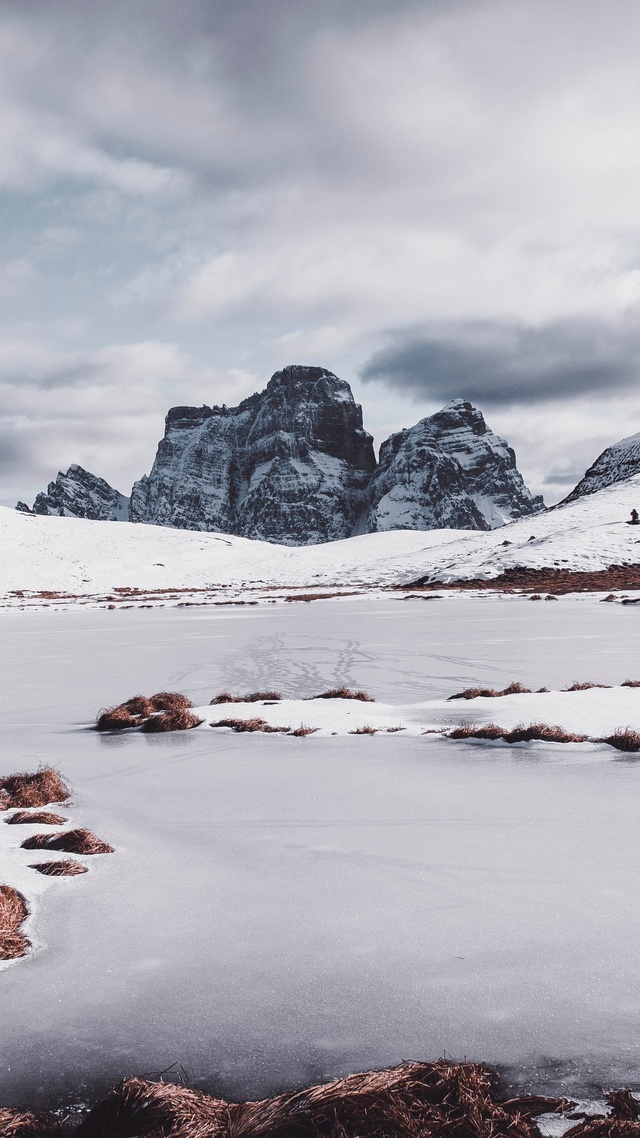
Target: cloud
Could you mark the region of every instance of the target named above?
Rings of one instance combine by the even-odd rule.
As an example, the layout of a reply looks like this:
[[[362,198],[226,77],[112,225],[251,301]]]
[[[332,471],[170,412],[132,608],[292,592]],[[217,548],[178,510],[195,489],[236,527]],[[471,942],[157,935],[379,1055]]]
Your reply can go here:
[[[442,401],[461,396],[485,406],[567,399],[623,391],[637,384],[640,377],[640,319],[612,322],[589,318],[567,317],[536,326],[506,321],[483,321],[453,322],[432,328],[412,329],[390,333],[388,345],[373,353],[362,369],[361,378],[365,381],[381,381],[391,387],[407,391],[423,399]]]
[[[256,376],[238,370],[226,373],[202,367],[173,343],[155,341],[113,345],[82,355],[60,358],[25,342],[0,343],[0,474],[3,483],[2,500],[12,506],[18,497],[29,502],[58,472],[76,461],[127,494],[134,480],[149,470],[164,427],[164,417],[171,404],[223,402],[231,393],[238,401],[256,389]]]

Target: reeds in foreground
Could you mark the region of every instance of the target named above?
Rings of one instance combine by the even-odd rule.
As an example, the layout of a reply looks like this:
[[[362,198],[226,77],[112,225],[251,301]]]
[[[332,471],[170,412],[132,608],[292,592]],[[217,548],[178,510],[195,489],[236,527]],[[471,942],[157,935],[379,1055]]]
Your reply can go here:
[[[30,941],[20,930],[29,912],[26,900],[17,890],[8,885],[0,885],[0,960],[6,960],[17,959],[26,955],[30,947]]]
[[[21,844],[21,848],[31,850],[38,849],[58,851],[83,855],[94,855],[114,852],[113,847],[100,839],[89,830],[84,828],[80,828],[60,833],[44,834],[36,834],[24,840]]]
[[[28,808],[41,807],[51,803],[66,802],[71,792],[58,773],[52,767],[44,767],[35,773],[19,773],[0,778],[0,811],[12,808]]]
[[[192,1089],[165,1083],[150,1083],[138,1078],[124,1080],[99,1103],[76,1131],[76,1138],[148,1138],[167,1134],[174,1138],[441,1138],[535,1138],[537,1132],[532,1120],[537,1114],[570,1109],[575,1103],[538,1096],[524,1096],[504,1102],[497,1101],[494,1076],[485,1065],[440,1060],[434,1063],[405,1063],[393,1069],[366,1072],[257,1102],[229,1103]]]
[[[70,860],[61,860],[36,863],[29,866],[31,868],[46,876],[58,877],[79,875],[88,872],[87,867],[78,862]]]

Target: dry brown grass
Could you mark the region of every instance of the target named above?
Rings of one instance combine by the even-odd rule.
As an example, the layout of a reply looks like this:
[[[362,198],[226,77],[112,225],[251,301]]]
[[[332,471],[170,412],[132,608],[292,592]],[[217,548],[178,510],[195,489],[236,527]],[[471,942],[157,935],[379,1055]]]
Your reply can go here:
[[[34,869],[44,875],[56,877],[69,876],[74,876],[88,872],[87,867],[78,862],[70,860],[65,859],[32,864],[30,868]]]
[[[29,913],[26,900],[17,890],[8,885],[0,885],[0,960],[9,960],[21,958],[26,955],[30,946],[30,940],[19,930]]]
[[[447,698],[449,701],[463,699],[468,700],[481,697],[488,698],[496,698],[513,694],[531,694],[531,689],[525,687],[517,682],[513,682],[501,690],[477,687],[466,689]]]
[[[636,680],[626,680],[620,685],[624,687],[635,688],[640,688],[640,681]]]
[[[104,854],[114,852],[113,847],[100,839],[89,830],[84,828],[79,828],[61,833],[43,834],[37,834],[25,839],[21,844],[21,848],[30,850],[37,849],[52,850],[83,855]]]
[[[149,701],[153,711],[170,711],[193,708],[194,704],[184,694],[171,692],[160,692],[150,697]]]
[[[318,728],[307,726],[309,725],[300,724],[300,726],[290,731],[289,734],[294,737],[304,737],[316,732]]]
[[[364,702],[375,702],[374,698],[369,695],[365,690],[354,691],[345,687],[330,689],[313,697],[308,697],[311,699],[331,699],[358,700]]]
[[[399,725],[397,726],[393,726],[385,729],[386,733],[394,733],[406,730],[405,726]]]
[[[12,808],[28,808],[41,807],[51,803],[66,802],[71,792],[58,773],[52,767],[45,767],[34,773],[17,773],[0,779],[0,811]]]
[[[627,727],[628,728],[618,728],[614,733],[597,741],[606,743],[618,750],[625,752],[636,752],[640,751],[640,733]]]
[[[146,718],[154,712],[152,711],[160,709],[154,707],[152,701],[145,696],[141,695],[136,695],[123,702],[112,710],[123,710],[127,712],[132,716],[140,718]]]
[[[186,709],[177,709],[172,711],[162,712],[154,715],[145,721],[142,726],[142,731],[146,733],[158,733],[189,730],[198,726],[204,721],[192,714]]]
[[[258,691],[242,696],[235,696],[228,692],[221,693],[210,701],[210,706],[225,704],[246,703],[272,701],[279,701],[283,698],[279,692],[273,691]]]
[[[163,1135],[181,1138],[229,1138],[229,1105],[202,1092],[169,1083],[147,1082],[139,1078],[128,1078],[111,1090],[75,1131],[76,1138],[132,1138],[159,1138]]]
[[[143,719],[133,714],[122,705],[109,709],[107,709],[99,713],[96,723],[96,730],[101,731],[114,731],[132,728],[141,726]]]
[[[356,735],[373,735],[377,732],[377,728],[376,728],[371,725],[367,724],[360,727],[356,729],[349,731],[349,734]]]
[[[264,719],[257,717],[249,719],[230,718],[210,723],[210,727],[227,727],[239,733],[248,732],[279,733],[288,733],[290,729],[286,727],[270,726]]]
[[[447,737],[453,739],[465,739],[474,738],[492,740],[501,740],[508,743],[530,742],[538,740],[547,742],[564,743],[572,743],[583,742],[587,740],[587,736],[567,732],[560,726],[552,726],[542,723],[526,725],[518,725],[512,730],[502,728],[495,724],[489,724],[482,726],[462,725],[448,732]]]
[[[612,685],[608,685],[587,681],[579,682],[575,681],[571,686],[561,690],[565,692],[573,692],[594,689],[594,688],[607,689]]]
[[[64,817],[51,812],[41,811],[32,812],[24,811],[19,811],[4,820],[9,824],[28,824],[61,825],[68,820]]]
[[[531,1121],[538,1113],[570,1109],[574,1104],[564,1100],[527,1096],[501,1103],[497,1101],[494,1080],[485,1065],[440,1060],[435,1063],[405,1063],[393,1069],[367,1072],[257,1102],[230,1104],[197,1091],[170,1084],[126,1079],[99,1103],[76,1131],[77,1138],[160,1138],[161,1134],[175,1138],[442,1138],[534,1138],[537,1132]]]
[[[61,1126],[57,1121],[42,1115],[36,1115],[29,1112],[21,1112],[6,1108],[0,1108],[0,1138],[60,1138],[63,1132]]]

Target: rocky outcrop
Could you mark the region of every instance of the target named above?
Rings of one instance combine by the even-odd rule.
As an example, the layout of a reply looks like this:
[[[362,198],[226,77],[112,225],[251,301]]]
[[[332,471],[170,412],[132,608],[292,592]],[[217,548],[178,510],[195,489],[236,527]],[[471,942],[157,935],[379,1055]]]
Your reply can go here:
[[[128,516],[129,499],[110,486],[106,481],[87,471],[77,464],[72,464],[65,474],[59,472],[55,481],[48,484],[47,492],[38,494],[31,510],[22,502],[16,507],[24,512],[31,512],[42,515],[52,515],[85,518],[92,520],[127,520]]]
[[[626,479],[640,472],[640,432],[614,444],[603,451],[574,488],[561,504],[573,501],[580,497],[591,494],[612,484]]]
[[[309,545],[379,530],[452,528],[488,530],[545,508],[542,499],[532,497],[516,467],[513,449],[489,430],[480,411],[460,398],[410,428],[394,434],[382,444],[377,466],[371,436],[363,429],[361,408],[355,402],[349,385],[321,367],[289,366],[275,373],[265,389],[234,407],[174,407],[168,412],[152,471],[134,484],[130,500],[76,464],[50,484],[46,494],[39,494],[32,509],[35,513],[138,522],[187,529],[220,532],[292,545]],[[31,511],[21,502],[16,508]]]
[[[193,529],[218,531],[294,545],[312,544],[348,537],[357,530],[365,504],[365,492],[375,465],[372,437],[363,429],[361,408],[355,403],[349,385],[324,368],[291,366],[275,373],[264,391],[245,400],[237,407],[173,408],[166,417],[166,428],[151,473],[133,486],[130,509],[130,520]]]
[[[392,436],[381,445],[379,464],[370,484],[368,512],[363,527],[366,531],[380,531],[400,528],[411,529],[455,528],[489,530],[515,519],[538,512],[544,508],[543,498],[532,496],[517,469],[514,451],[488,428],[480,411],[464,399],[455,399],[437,413]]]

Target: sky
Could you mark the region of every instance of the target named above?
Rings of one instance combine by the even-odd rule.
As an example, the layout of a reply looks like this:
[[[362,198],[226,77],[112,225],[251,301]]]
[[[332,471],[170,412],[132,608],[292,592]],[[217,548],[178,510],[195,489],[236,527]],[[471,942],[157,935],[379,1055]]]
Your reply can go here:
[[[528,485],[551,504],[565,495],[605,446],[640,429],[640,9],[633,0],[287,0],[3,0],[0,10],[0,502],[28,501],[74,461],[126,492],[150,468],[169,405],[235,403],[265,385],[273,371],[291,363],[323,365],[350,382],[377,442],[462,395],[480,407],[493,430],[509,439]]]

